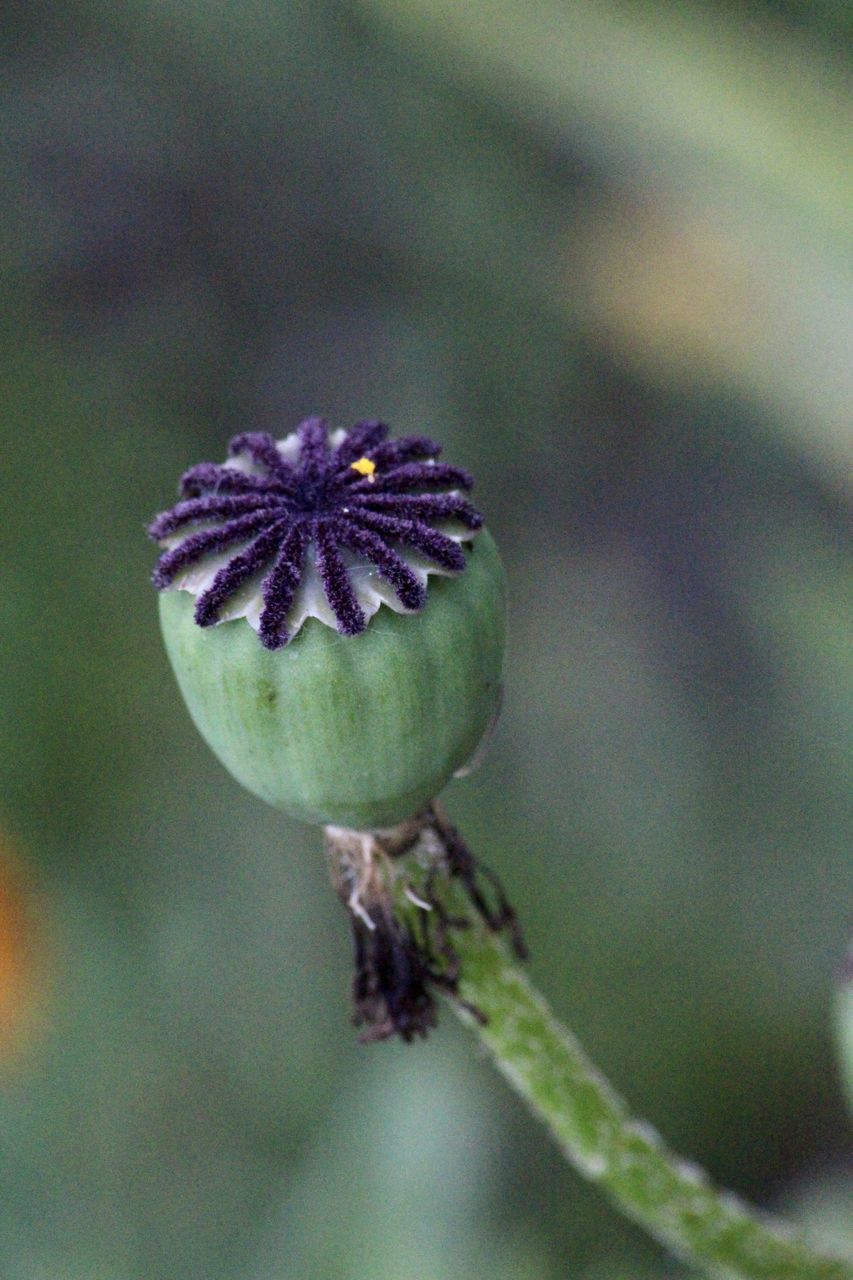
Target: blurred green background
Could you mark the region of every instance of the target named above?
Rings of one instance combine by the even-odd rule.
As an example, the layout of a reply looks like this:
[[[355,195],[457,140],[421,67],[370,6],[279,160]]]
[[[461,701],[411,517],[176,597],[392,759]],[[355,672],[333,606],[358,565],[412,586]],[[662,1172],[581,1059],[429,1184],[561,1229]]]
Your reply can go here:
[[[188,723],[160,644],[144,523],[172,501],[178,474],[246,428],[283,433],[314,411],[341,427],[368,415],[445,440],[447,458],[476,471],[476,496],[506,556],[512,589],[505,714],[487,765],[446,797],[473,847],[499,871],[527,926],[531,974],[620,1089],[676,1145],[742,1194],[800,1217],[825,1244],[852,1239],[847,1131],[831,1040],[829,1005],[851,918],[850,405],[846,61],[853,11],[843,0],[666,4],[649,0],[283,0],[34,0],[2,14],[2,327],[0,811],[0,1274],[9,1280],[669,1280],[682,1273],[569,1170],[448,1012],[427,1044],[360,1046],[349,1023],[347,922],[327,882],[318,835],[262,807],[226,777]]]

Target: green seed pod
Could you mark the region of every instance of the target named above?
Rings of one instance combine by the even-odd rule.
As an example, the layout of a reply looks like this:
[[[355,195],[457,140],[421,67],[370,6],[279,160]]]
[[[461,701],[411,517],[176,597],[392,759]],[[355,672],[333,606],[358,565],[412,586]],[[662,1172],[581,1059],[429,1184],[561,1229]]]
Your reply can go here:
[[[426,806],[473,753],[497,713],[505,627],[505,577],[494,542],[458,489],[470,487],[468,474],[434,461],[437,446],[421,438],[387,442],[382,426],[368,422],[328,438],[324,424],[311,420],[281,443],[255,434],[232,441],[233,460],[219,468],[204,463],[183,477],[185,500],[153,522],[151,533],[167,547],[156,572],[162,628],[167,651],[192,719],[217,756],[239,782],[266,801],[303,820],[367,830],[398,824]]]

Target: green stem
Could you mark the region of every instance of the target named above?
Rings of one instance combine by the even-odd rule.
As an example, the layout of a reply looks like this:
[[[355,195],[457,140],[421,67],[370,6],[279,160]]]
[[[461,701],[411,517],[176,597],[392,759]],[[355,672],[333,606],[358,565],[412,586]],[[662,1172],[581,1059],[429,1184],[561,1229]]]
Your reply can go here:
[[[446,992],[453,1008],[488,1047],[499,1070],[548,1129],[579,1174],[600,1185],[621,1210],[684,1261],[726,1280],[853,1280],[853,1263],[815,1253],[785,1225],[761,1216],[731,1193],[716,1188],[701,1168],[676,1156],[649,1125],[632,1119],[626,1105],[588,1059],[575,1037],[560,1025],[510,953],[501,932],[508,931],[520,952],[512,911],[494,877],[476,861],[437,801],[428,810],[391,831],[369,833],[328,826],[324,831],[334,885],[351,914],[357,939],[356,1010],[370,1040],[398,1034],[408,1041],[433,1026],[431,998],[423,979]]]
[[[678,1256],[716,1276],[758,1280],[853,1280],[853,1265],[815,1253],[783,1225],[764,1218],[732,1194],[715,1188],[702,1170],[671,1153],[651,1127],[630,1117],[627,1107],[586,1056],[576,1038],[557,1021],[541,996],[535,991],[499,937],[478,923],[453,933],[453,944],[461,963],[460,995],[488,1018],[483,1025],[457,1001],[450,999],[453,1007],[489,1049],[499,1070],[553,1135],[568,1160],[586,1178],[600,1185],[623,1211]]]

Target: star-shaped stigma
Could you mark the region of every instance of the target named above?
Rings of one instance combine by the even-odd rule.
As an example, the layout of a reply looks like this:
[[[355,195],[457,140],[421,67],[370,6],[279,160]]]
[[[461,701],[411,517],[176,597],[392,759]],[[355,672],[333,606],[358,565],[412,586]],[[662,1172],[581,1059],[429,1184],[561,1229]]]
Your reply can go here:
[[[203,586],[196,600],[195,620],[203,628],[217,623],[227,602],[254,580],[260,584],[261,600],[257,631],[267,649],[283,648],[299,628],[289,618],[306,578],[318,579],[339,632],[350,637],[365,629],[367,618],[352,578],[357,566],[365,564],[391,587],[401,610],[418,611],[425,602],[427,572],[454,573],[465,569],[466,558],[460,544],[482,525],[482,517],[458,491],[472,488],[472,478],[465,470],[436,461],[441,446],[420,435],[388,441],[386,426],[376,421],[359,422],[348,432],[329,433],[324,420],[311,417],[280,443],[265,433],[244,433],[232,439],[226,464],[201,463],[186,472],[181,481],[182,501],[153,520],[148,533],[167,547],[152,576],[157,588],[181,587],[194,568],[215,557],[216,572],[198,577]],[[303,615],[317,610],[303,607]]]

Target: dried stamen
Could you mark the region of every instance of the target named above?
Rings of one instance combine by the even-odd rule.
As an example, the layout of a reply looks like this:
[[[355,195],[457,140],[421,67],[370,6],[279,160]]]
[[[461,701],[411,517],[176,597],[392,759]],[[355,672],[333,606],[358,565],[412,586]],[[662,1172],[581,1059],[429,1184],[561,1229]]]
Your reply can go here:
[[[366,1028],[361,1037],[368,1042],[398,1035],[407,1043],[417,1036],[425,1036],[436,1021],[434,992],[440,989],[465,1005],[471,1015],[484,1022],[482,1011],[462,1000],[459,994],[460,964],[453,940],[454,931],[471,927],[473,917],[447,912],[441,886],[451,879],[462,885],[476,916],[494,931],[508,930],[515,951],[522,959],[526,953],[516,918],[495,875],[478,863],[442,810],[434,804],[417,818],[388,832],[366,833],[333,826],[324,829],[334,884],[349,912],[354,941],[355,971],[353,983],[354,1021]],[[400,860],[417,843],[428,869],[414,889]],[[496,897],[496,908],[490,908],[479,877],[487,879]]]

